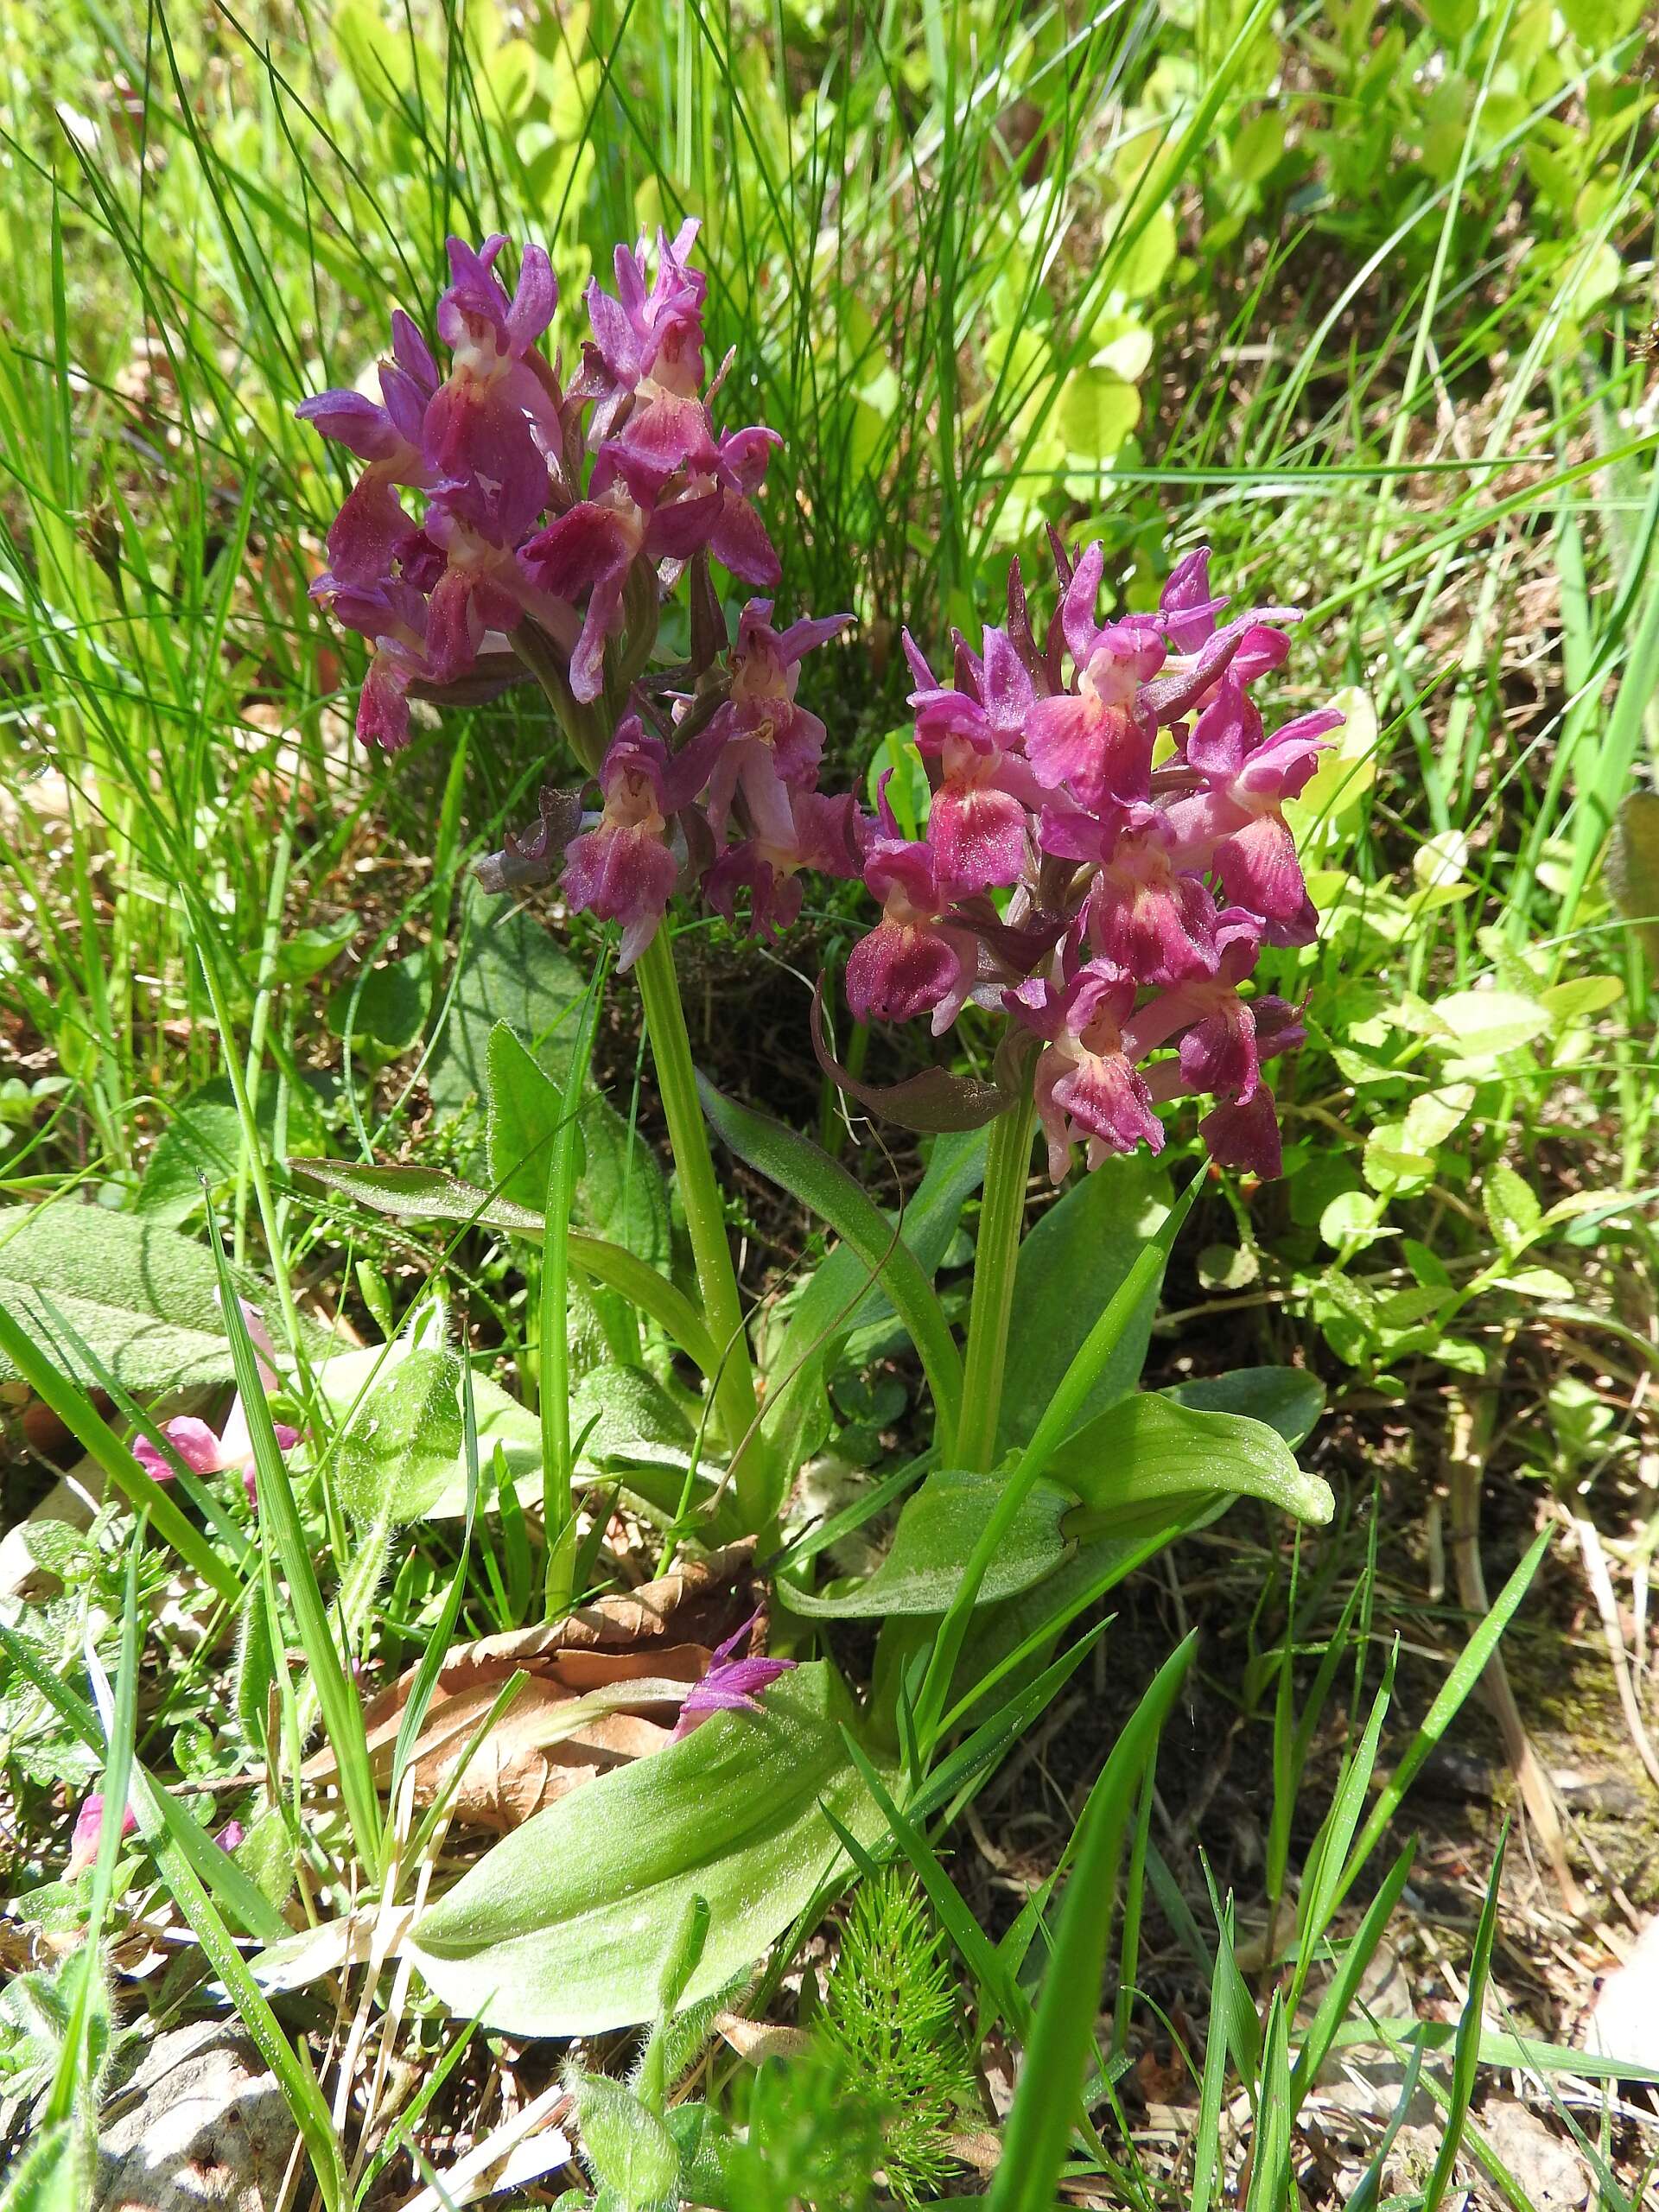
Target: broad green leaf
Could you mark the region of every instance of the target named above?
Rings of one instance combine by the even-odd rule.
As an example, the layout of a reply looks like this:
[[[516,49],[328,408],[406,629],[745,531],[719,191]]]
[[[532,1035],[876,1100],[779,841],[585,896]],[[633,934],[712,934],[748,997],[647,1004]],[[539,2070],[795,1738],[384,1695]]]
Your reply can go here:
[[[1145,1177],[1133,1163],[1112,1161],[1078,1180],[1044,1214],[1022,1243],[1019,1256],[996,1446],[998,1458],[1028,1440],[1070,1363],[1146,1245],[1145,1217],[1148,1204]],[[1160,1289],[1154,1281],[1090,1392],[1078,1417],[1079,1423],[1134,1390],[1145,1359]]]
[[[1176,1515],[1182,1506],[1211,1497],[1253,1496],[1305,1522],[1323,1526],[1333,1516],[1334,1502],[1325,1481],[1299,1468],[1282,1436],[1262,1421],[1231,1413],[1198,1410],[1165,1395],[1137,1393],[1075,1432],[1056,1449],[1048,1464],[1049,1476],[1080,1497],[1086,1510],[1068,1522],[1068,1533],[1121,1536]]]
[[[1242,126],[1232,140],[1230,153],[1231,172],[1239,183],[1249,185],[1261,181],[1271,173],[1282,156],[1285,146],[1285,120],[1281,111],[1270,107]]]
[[[1450,1085],[1420,1095],[1408,1105],[1403,1121],[1404,1150],[1415,1154],[1431,1154],[1463,1125],[1475,1103],[1476,1092],[1473,1085]]]
[[[489,1039],[498,1023],[506,1023],[556,1082],[560,1082],[575,1032],[575,1009],[587,988],[588,976],[540,922],[506,897],[492,899],[471,888],[467,906],[467,936],[427,1071],[427,1088],[439,1120],[454,1119],[473,1102],[489,1097]]]
[[[1069,372],[1061,389],[1057,410],[1057,426],[1067,455],[1076,462],[1092,465],[1108,461],[1116,454],[1139,420],[1142,404],[1136,386],[1106,371],[1085,365]]]
[[[794,1196],[834,1230],[880,1281],[915,1344],[933,1394],[939,1433],[946,1440],[955,1432],[961,1399],[961,1358],[932,1285],[907,1244],[855,1179],[816,1146],[785,1125],[730,1100],[700,1076],[699,1087],[705,1113],[719,1135],[743,1160]]]
[[[504,1839],[416,1921],[407,1946],[431,1989],[453,2012],[512,2034],[564,2037],[594,2034],[644,2022],[654,2016],[664,1953],[694,1895],[709,1902],[709,1936],[681,2001],[690,2006],[715,1995],[784,1934],[825,1882],[848,1866],[828,1814],[867,1847],[880,1840],[885,1823],[847,1756],[841,1729],[855,1721],[851,1702],[831,1667],[813,1662],[783,1677],[762,1694],[760,1713],[716,1713],[683,1739],[572,1792]]]
[[[171,1390],[228,1381],[233,1373],[232,1357],[216,1294],[217,1278],[213,1258],[204,1248],[159,1223],[66,1200],[37,1208],[0,1209],[0,1299],[37,1341],[52,1348],[54,1363],[80,1382],[97,1388],[99,1380],[68,1341],[59,1344],[49,1308],[54,1306],[118,1382],[133,1391]],[[0,1379],[11,1379],[16,1371],[0,1353]]]
[[[1551,1026],[1549,1015],[1537,1001],[1508,990],[1469,990],[1452,994],[1433,1002],[1434,1027],[1430,1040],[1440,1051],[1455,1051],[1465,1062],[1481,1064],[1530,1043]]]
[[[327,999],[327,1020],[334,1035],[349,1036],[359,1051],[365,1042],[394,1057],[410,1049],[420,1036],[428,1012],[429,982],[427,957],[423,950],[340,982]]]
[[[215,1189],[234,1181],[244,1149],[242,1128],[230,1079],[218,1078],[199,1088],[174,1107],[152,1153],[135,1199],[136,1210],[149,1219],[175,1226],[201,1207],[205,1201],[204,1183]],[[280,1148],[278,1143],[278,1085],[268,1073],[261,1084],[256,1121],[263,1152],[270,1159],[281,1148],[299,1154],[314,1154],[321,1150],[323,1132],[315,1096],[304,1084],[288,1088]]]
[[[274,963],[274,979],[280,983],[304,983],[316,976],[353,941],[361,925],[357,914],[348,914],[329,926],[304,928],[283,936],[277,946]]]
[[[563,1096],[559,1087],[505,1022],[496,1023],[486,1043],[488,1165],[491,1189],[499,1198],[540,1215],[544,1213],[552,1141],[563,1113]]]
[[[649,1264],[666,1268],[671,1250],[667,1200],[660,1169],[649,1147],[601,1094],[589,1090],[578,1110],[581,1145],[575,1218]],[[495,1025],[486,1045],[488,1164],[491,1188],[509,1202],[543,1215],[554,1136],[564,1112],[563,1090],[505,1022]]]
[[[1622,977],[1603,975],[1578,978],[1543,990],[1539,1000],[1553,1022],[1561,1025],[1592,1017],[1619,1003],[1625,993]]]
[[[1484,1210],[1492,1234],[1503,1252],[1512,1252],[1530,1241],[1541,1227],[1542,1214],[1541,1204],[1525,1180],[1513,1169],[1500,1160],[1489,1170],[1484,1179],[1482,1194]]]
[[[1231,1371],[1175,1385],[1163,1395],[1186,1407],[1200,1411],[1243,1415],[1275,1431],[1294,1452],[1311,1433],[1325,1407],[1326,1394],[1323,1382],[1304,1370],[1285,1367],[1266,1366]]]
[[[963,1569],[1003,1490],[1003,1475],[947,1470],[931,1475],[902,1510],[887,1555],[872,1573],[814,1594],[779,1583],[779,1598],[791,1610],[814,1617],[858,1618],[938,1614],[946,1610],[960,1583]],[[1052,1484],[1039,1481],[1027,1496],[982,1585],[977,1603],[992,1604],[1031,1586],[1061,1564],[1073,1548],[1061,1524],[1077,1500]]]
[[[1574,1287],[1571,1281],[1556,1270],[1541,1266],[1521,1269],[1497,1278],[1497,1287],[1519,1295],[1559,1301],[1573,1297]]]
[[[440,1345],[415,1348],[388,1366],[362,1396],[339,1441],[334,1478],[336,1491],[347,1511],[360,1523],[400,1524],[423,1516],[451,1480],[462,1452],[461,1387],[463,1365],[458,1355]]]

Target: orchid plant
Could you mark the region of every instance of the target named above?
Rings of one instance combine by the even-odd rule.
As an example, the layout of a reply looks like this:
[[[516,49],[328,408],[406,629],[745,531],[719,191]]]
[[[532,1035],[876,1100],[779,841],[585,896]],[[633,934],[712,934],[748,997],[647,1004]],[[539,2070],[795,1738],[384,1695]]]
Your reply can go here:
[[[1227,612],[1201,549],[1175,564],[1154,612],[1103,617],[1104,549],[1054,546],[1056,604],[1039,628],[1014,563],[1002,624],[956,642],[947,681],[906,634],[916,745],[931,795],[922,835],[905,834],[882,779],[875,812],[820,786],[826,731],[796,696],[804,659],[844,632],[847,613],[780,621],[771,597],[726,598],[775,590],[781,569],[758,503],[777,437],[762,425],[719,428],[714,412],[731,359],[709,376],[695,225],[615,254],[615,291],[588,288],[589,335],[572,376],[541,349],[558,296],[545,253],[527,245],[509,294],[501,239],[448,245],[452,278],[435,314],[448,370],[401,311],[374,398],[340,390],[305,402],[301,415],[365,463],[332,528],[316,592],[372,649],[357,710],[359,735],[388,752],[408,742],[412,701],[473,702],[515,681],[539,683],[582,782],[549,777],[536,823],[479,865],[486,889],[515,893],[557,880],[564,905],[617,927],[616,968],[638,984],[695,1262],[695,1285],[569,1230],[572,1147],[553,1141],[545,1217],[461,1185],[418,1205],[545,1238],[544,1266],[573,1264],[630,1299],[703,1370],[707,1440],[720,1479],[672,1543],[758,1537],[801,1649],[815,1618],[882,1620],[871,1700],[858,1723],[832,1666],[721,1652],[649,1784],[617,1773],[594,1788],[705,1793],[734,1756],[773,1767],[768,1884],[734,1847],[729,1911],[688,1986],[706,1995],[804,1909],[837,1835],[878,1836],[889,1787],[916,1805],[975,1706],[1021,1694],[1067,1622],[1158,1546],[1245,1492],[1313,1521],[1329,1516],[1330,1495],[1290,1454],[1313,1420],[1305,1376],[1226,1377],[1186,1398],[1134,1389],[1164,1262],[1192,1189],[1150,1237],[1105,1248],[1087,1186],[1109,1160],[1166,1145],[1163,1110],[1191,1096],[1215,1166],[1276,1175],[1281,1137],[1265,1065],[1300,1039],[1298,1010],[1252,982],[1262,948],[1309,943],[1315,920],[1282,806],[1306,785],[1338,714],[1299,715],[1269,734],[1253,694],[1288,658],[1293,608]],[[859,1022],[953,1027],[972,1006],[993,1025],[988,1080],[937,1065],[884,1090],[836,1062],[814,1003],[811,1046],[848,1095],[935,1141],[925,1183],[896,1223],[808,1140],[723,1096],[695,1070],[665,917],[685,897],[766,938],[796,921],[811,875],[861,880],[880,912],[846,962],[846,1004]],[[648,2016],[648,1991],[580,1995],[604,1936],[551,1895],[531,1916],[543,1937],[588,1953],[503,1968],[563,1847],[524,1831],[499,1846],[416,1930],[416,1955],[439,1993],[512,2028],[590,2029]],[[918,1462],[822,1529],[803,1532],[788,1510],[801,1467],[823,1443],[823,1382],[832,1350],[876,1314],[896,1316],[918,1352],[931,1398],[932,1440]],[[709,1130],[822,1217],[839,1237],[758,1375],[727,1231]],[[677,1827],[658,1796],[611,1821],[618,1895],[658,1898],[665,1926],[686,1904],[682,1845],[709,1897],[706,1810]],[[931,1281],[969,1194],[983,1181],[969,1314],[961,1344]],[[874,1573],[816,1587],[814,1560],[907,1488],[889,1551]],[[1037,1395],[1008,1371],[1017,1310],[1052,1322],[1064,1356]],[[1027,1237],[1026,1200],[1038,1127],[1054,1182],[1089,1171]],[[307,1169],[397,1211],[397,1170]],[[683,594],[688,657],[661,653],[662,607]],[[571,1471],[568,1421],[544,1418],[543,1435]],[[550,1557],[566,1510],[548,1491]],[[550,1573],[550,1608],[578,1593]],[[561,1802],[530,1825],[573,1820]]]

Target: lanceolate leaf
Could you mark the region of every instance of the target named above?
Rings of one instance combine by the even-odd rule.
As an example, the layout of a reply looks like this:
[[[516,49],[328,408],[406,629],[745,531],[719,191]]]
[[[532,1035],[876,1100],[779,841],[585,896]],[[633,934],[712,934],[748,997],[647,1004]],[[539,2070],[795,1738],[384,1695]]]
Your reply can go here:
[[[543,1217],[515,1201],[467,1183],[441,1170],[410,1165],[385,1166],[327,1160],[295,1160],[287,1162],[291,1173],[356,1199],[376,1211],[402,1218],[462,1223],[540,1237]]]
[[[1322,1382],[1303,1370],[1274,1365],[1231,1371],[1174,1386],[1162,1395],[1180,1404],[1198,1410],[1245,1415],[1274,1429],[1294,1452],[1309,1437],[1323,1410],[1326,1394]]]
[[[962,1571],[1002,1491],[1004,1477],[944,1470],[930,1477],[902,1510],[889,1554],[874,1573],[819,1595],[779,1585],[780,1600],[792,1610],[812,1616],[845,1618],[943,1613],[960,1583]],[[978,1602],[989,1605],[1026,1589],[1053,1571],[1074,1548],[1062,1525],[1077,1500],[1052,1483],[1038,1482],[1023,1502],[982,1585]]]
[[[1145,1176],[1133,1161],[1112,1161],[1077,1182],[1040,1219],[1025,1239],[1020,1252],[997,1438],[999,1456],[1027,1440],[1075,1353],[1147,1244],[1140,1217],[1147,1203]],[[1145,1357],[1160,1284],[1154,1280],[1090,1389],[1084,1412],[1099,1412],[1135,1388]]]
[[[804,1204],[838,1234],[878,1276],[915,1343],[931,1389],[944,1449],[955,1429],[961,1401],[961,1359],[932,1285],[897,1231],[850,1175],[811,1143],[785,1126],[735,1103],[700,1077],[699,1085],[705,1112],[715,1130],[739,1156]]]
[[[688,2006],[714,1995],[780,1936],[844,1859],[829,1814],[868,1845],[883,1833],[883,1819],[848,1758],[840,1730],[854,1721],[853,1707],[832,1668],[816,1662],[783,1677],[763,1693],[760,1713],[717,1713],[686,1738],[564,1798],[505,1838],[416,1923],[408,1947],[432,1989],[454,2012],[512,2034],[574,2037],[631,2025],[654,2017],[664,1952],[694,1895],[708,1901],[709,1940],[681,1999]]]
[[[1300,1468],[1281,1435],[1263,1422],[1236,1414],[1199,1411],[1156,1394],[1137,1394],[1096,1417],[1058,1447],[1049,1463],[1049,1478],[1077,1493],[1084,1505],[1066,1525],[1075,1535],[1127,1535],[1173,1516],[1181,1506],[1209,1497],[1255,1497],[1305,1522],[1321,1526],[1332,1519],[1335,1506],[1327,1484]]]

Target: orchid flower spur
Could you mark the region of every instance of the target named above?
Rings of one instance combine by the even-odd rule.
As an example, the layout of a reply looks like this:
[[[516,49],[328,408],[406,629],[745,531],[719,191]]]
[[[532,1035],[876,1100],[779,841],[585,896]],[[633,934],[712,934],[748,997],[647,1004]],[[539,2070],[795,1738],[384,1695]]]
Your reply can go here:
[[[201,1476],[232,1471],[240,1473],[250,1503],[256,1499],[255,1459],[246,1409],[239,1392],[233,1399],[220,1431],[196,1416],[176,1416],[162,1425],[162,1430],[185,1465]],[[260,1379],[268,1396],[280,1388],[271,1340],[257,1310],[246,1300],[238,1300],[254,1350]],[[170,1460],[148,1437],[134,1437],[130,1447],[140,1465],[157,1482],[171,1481],[175,1471]],[[278,1421],[273,1425],[278,1446],[286,1454],[301,1440],[298,1430]]]

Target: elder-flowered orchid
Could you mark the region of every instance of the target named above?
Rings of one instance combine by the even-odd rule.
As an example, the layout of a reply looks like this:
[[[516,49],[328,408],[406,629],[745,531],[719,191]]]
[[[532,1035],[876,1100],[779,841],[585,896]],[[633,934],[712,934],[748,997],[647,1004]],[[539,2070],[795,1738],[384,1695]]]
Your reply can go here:
[[[757,1617],[753,1617],[714,1651],[708,1670],[686,1694],[671,1740],[681,1740],[715,1712],[738,1710],[760,1713],[757,1694],[797,1665],[792,1660],[760,1656],[738,1656],[751,1638]]]
[[[196,1416],[177,1416],[162,1424],[162,1432],[180,1459],[195,1473],[208,1476],[231,1471],[240,1474],[250,1503],[256,1499],[255,1456],[246,1408],[238,1390],[219,1431]],[[267,1396],[280,1389],[272,1343],[257,1311],[245,1299],[238,1301],[253,1347],[260,1381]],[[146,1436],[134,1436],[130,1447],[141,1465],[157,1483],[172,1480],[176,1471],[168,1457]],[[285,1454],[300,1442],[300,1433],[285,1423],[272,1424],[279,1449]]]
[[[1268,732],[1251,689],[1285,664],[1295,609],[1267,605],[1230,618],[1202,548],[1175,564],[1152,612],[1103,614],[1105,547],[1090,543],[1073,563],[1055,541],[1059,600],[1039,643],[1015,563],[1004,624],[955,641],[949,681],[941,681],[906,632],[915,737],[931,793],[923,834],[903,836],[881,788],[874,817],[819,790],[824,727],[797,696],[803,659],[845,628],[846,615],[778,625],[770,598],[749,601],[731,645],[709,564],[765,590],[777,579],[778,558],[753,502],[779,441],[761,423],[721,429],[709,412],[730,360],[709,378],[695,223],[614,254],[614,289],[588,288],[589,335],[568,387],[540,350],[558,295],[544,255],[526,246],[511,297],[498,274],[505,241],[450,245],[450,283],[436,308],[444,371],[409,317],[397,314],[378,393],[328,392],[300,411],[366,466],[329,535],[329,568],[315,588],[374,648],[358,713],[360,734],[390,750],[407,740],[410,698],[485,696],[516,655],[543,682],[600,797],[596,811],[546,789],[539,823],[482,865],[491,887],[518,890],[559,870],[567,901],[620,927],[620,965],[639,959],[678,891],[764,935],[798,918],[808,874],[860,875],[881,912],[847,960],[846,997],[860,1020],[952,1026],[970,1000],[1007,1022],[997,1083],[974,1085],[976,1115],[1029,1080],[1058,1176],[1081,1142],[1088,1161],[1164,1140],[1158,1108],[1192,1094],[1213,1102],[1198,1125],[1215,1160],[1263,1174],[1279,1172],[1278,1116],[1262,1065],[1300,1039],[1294,1011],[1254,984],[1261,949],[1306,944],[1316,924],[1283,806],[1302,791],[1338,715],[1324,709]],[[690,576],[690,664],[652,675],[661,596]]]
[[[1267,734],[1249,686],[1284,664],[1294,609],[1259,608],[1223,625],[1203,550],[1177,564],[1153,613],[1099,620],[1104,549],[1092,544],[1072,567],[1059,553],[1060,601],[1043,647],[1033,639],[1017,568],[1010,578],[1008,627],[987,629],[980,655],[957,639],[954,685],[940,685],[909,639],[917,745],[928,767],[932,801],[924,836],[906,842],[887,820],[867,840],[864,880],[883,915],[848,959],[847,1001],[858,1018],[902,1021],[926,1014],[938,1033],[969,999],[1005,1011],[1035,1054],[1030,1078],[1057,1179],[1081,1142],[1088,1162],[1164,1141],[1157,1106],[1193,1093],[1216,1101],[1199,1125],[1214,1159],[1267,1176],[1281,1170],[1277,1115],[1261,1063],[1300,1041],[1294,1012],[1273,995],[1245,996],[1262,946],[1306,944],[1316,924],[1282,805],[1302,789],[1339,715],[1325,709]]]
[[[617,252],[617,297],[591,285],[587,302],[594,333],[568,391],[541,347],[559,297],[545,251],[527,244],[511,296],[499,274],[506,238],[448,242],[451,281],[436,304],[436,332],[450,359],[443,372],[411,318],[394,311],[391,356],[378,365],[379,398],[335,389],[302,404],[300,416],[367,465],[328,531],[328,564],[312,590],[374,647],[357,721],[361,738],[390,751],[408,742],[410,696],[461,697],[484,665],[494,684],[512,679],[499,665],[527,622],[526,656],[536,667],[557,666],[579,705],[600,699],[613,647],[623,685],[640,671],[656,634],[658,598],[694,558],[709,556],[760,588],[777,582],[779,564],[754,502],[779,439],[761,424],[719,430],[709,413],[702,315],[707,283],[687,259],[697,230],[692,222],[672,240],[659,232],[654,276],[646,280],[647,245]],[[410,493],[423,501],[418,518],[404,503]]]

